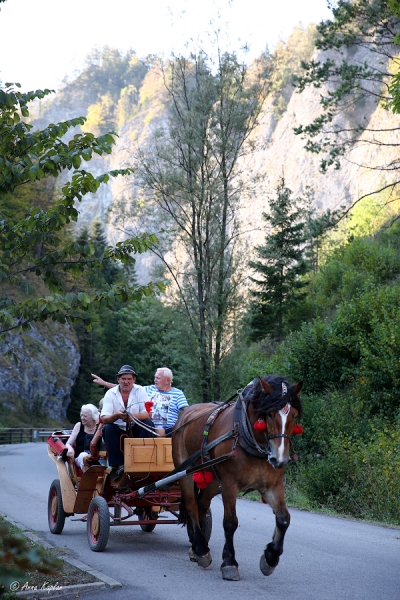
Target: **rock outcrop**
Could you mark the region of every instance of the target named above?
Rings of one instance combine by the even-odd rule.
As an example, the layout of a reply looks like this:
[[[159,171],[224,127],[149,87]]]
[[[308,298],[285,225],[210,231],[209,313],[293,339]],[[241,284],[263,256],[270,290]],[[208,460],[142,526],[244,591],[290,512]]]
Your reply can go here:
[[[6,346],[0,347],[0,404],[8,414],[16,413],[25,425],[32,423],[39,426],[46,419],[62,422],[66,422],[66,411],[71,400],[70,395],[72,387],[78,374],[80,360],[80,356],[75,334],[68,325],[61,325],[52,321],[34,325],[31,330],[8,338],[18,359],[17,363],[3,355]],[[17,421],[13,426],[19,426]]]
[[[301,95],[294,89],[285,110],[278,120],[274,117],[273,99],[270,95],[265,101],[259,124],[253,135],[257,150],[244,160],[240,170],[245,173],[249,183],[247,196],[242,199],[242,216],[245,230],[250,231],[247,242],[249,249],[263,240],[266,232],[256,230],[268,205],[268,197],[274,194],[279,179],[283,174],[287,186],[296,195],[301,194],[308,187],[313,191],[315,207],[319,212],[336,209],[342,206],[348,206],[363,195],[376,191],[391,181],[392,171],[376,168],[398,160],[396,146],[385,145],[393,135],[393,129],[399,126],[399,116],[382,108],[372,96],[364,101],[362,105],[355,104],[353,109],[343,113],[333,121],[334,126],[351,128],[361,123],[370,130],[387,130],[387,133],[364,133],[356,147],[341,160],[341,169],[335,170],[332,166],[324,175],[320,169],[321,156],[304,150],[305,140],[294,134],[294,127],[311,123],[321,112],[320,96],[326,94],[327,88],[316,89],[310,86]],[[123,126],[112,159],[113,165],[134,166],[132,159],[134,145],[147,143],[149,133],[166,120],[166,113],[160,112],[160,102],[158,97],[156,109],[147,108]],[[110,215],[107,227],[108,238],[115,241],[122,238],[121,219],[116,226],[116,219],[138,192],[133,177],[130,181],[116,181],[111,183]],[[376,58],[365,48],[349,48],[347,59],[356,64],[380,60]],[[138,257],[138,272],[140,279],[145,279],[149,268],[154,264],[148,257]],[[313,59],[319,61],[334,57],[333,53],[315,52]],[[252,183],[257,178],[256,188]],[[131,221],[131,230],[136,229]],[[374,143],[379,139],[382,144]]]

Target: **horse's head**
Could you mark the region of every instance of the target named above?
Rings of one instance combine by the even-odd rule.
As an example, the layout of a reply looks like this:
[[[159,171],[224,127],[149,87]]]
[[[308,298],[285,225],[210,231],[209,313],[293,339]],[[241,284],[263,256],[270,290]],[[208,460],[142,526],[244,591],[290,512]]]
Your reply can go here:
[[[268,376],[254,380],[251,392],[247,398],[253,413],[253,420],[266,425],[265,434],[269,442],[270,449],[269,462],[275,468],[283,468],[290,461],[290,439],[295,423],[295,419],[301,416],[302,409],[299,395],[303,386],[303,382],[290,385],[283,377],[273,376]]]

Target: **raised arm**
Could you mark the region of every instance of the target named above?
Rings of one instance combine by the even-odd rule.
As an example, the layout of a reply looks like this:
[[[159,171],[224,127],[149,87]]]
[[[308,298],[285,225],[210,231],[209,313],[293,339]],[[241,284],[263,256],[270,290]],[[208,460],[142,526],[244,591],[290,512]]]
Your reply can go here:
[[[118,384],[112,384],[114,383],[107,382],[98,376],[94,374],[90,374],[93,378],[93,382],[109,389],[114,387]]]

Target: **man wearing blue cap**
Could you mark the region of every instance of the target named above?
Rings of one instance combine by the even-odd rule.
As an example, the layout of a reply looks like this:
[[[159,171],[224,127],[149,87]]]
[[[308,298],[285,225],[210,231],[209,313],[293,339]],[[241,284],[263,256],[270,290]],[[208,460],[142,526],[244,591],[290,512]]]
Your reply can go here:
[[[132,437],[145,438],[154,437],[153,428],[154,424],[145,408],[148,397],[143,387],[135,384],[136,374],[133,368],[129,365],[123,365],[116,376],[118,384],[107,391],[103,399],[103,407],[101,413],[101,418],[104,424],[102,434],[107,448],[109,465],[113,467],[112,479],[116,479],[123,474],[124,456],[121,450],[121,437],[126,435],[127,426],[130,427]]]

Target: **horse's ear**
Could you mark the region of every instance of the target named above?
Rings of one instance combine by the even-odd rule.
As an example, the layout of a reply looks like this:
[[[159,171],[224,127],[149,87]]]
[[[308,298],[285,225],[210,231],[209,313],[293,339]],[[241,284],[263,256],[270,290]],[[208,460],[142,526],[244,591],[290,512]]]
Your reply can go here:
[[[295,394],[296,395],[300,395],[301,391],[303,387],[303,381],[299,381],[298,383],[293,386],[293,390]]]
[[[265,381],[260,377],[259,378],[262,388],[263,392],[266,394],[271,394],[274,390],[274,389],[269,383]]]

